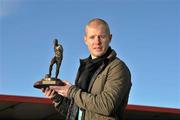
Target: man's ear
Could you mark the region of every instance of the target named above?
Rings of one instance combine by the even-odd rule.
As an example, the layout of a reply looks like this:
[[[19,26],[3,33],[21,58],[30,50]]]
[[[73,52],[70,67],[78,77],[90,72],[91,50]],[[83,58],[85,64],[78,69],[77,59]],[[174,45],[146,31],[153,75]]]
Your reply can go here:
[[[87,42],[86,35],[84,35],[84,42],[87,46]]]
[[[109,44],[111,42],[112,38],[112,34],[110,34],[109,37]]]

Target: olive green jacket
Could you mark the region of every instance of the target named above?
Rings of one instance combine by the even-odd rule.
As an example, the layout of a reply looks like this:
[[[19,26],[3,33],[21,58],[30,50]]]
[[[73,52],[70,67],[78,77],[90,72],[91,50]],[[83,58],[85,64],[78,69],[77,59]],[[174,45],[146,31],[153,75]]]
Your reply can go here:
[[[66,100],[59,102],[55,102],[55,107],[56,107],[59,112],[63,109],[65,114],[67,111],[67,115],[66,119],[75,120],[76,117],[77,119],[77,114],[78,108],[82,109],[83,113],[83,120],[122,120],[124,116],[124,112],[127,104],[130,90],[132,84],[131,83],[131,77],[130,72],[128,68],[123,61],[116,57],[116,54],[114,50],[108,57],[109,61],[108,65],[103,64],[96,72],[93,76],[90,83],[89,87],[88,92],[83,92],[82,90],[75,86],[71,86],[68,92],[69,97],[64,99]],[[61,104],[63,104],[70,105],[65,107],[66,106]],[[67,109],[65,111],[65,108],[69,108]]]

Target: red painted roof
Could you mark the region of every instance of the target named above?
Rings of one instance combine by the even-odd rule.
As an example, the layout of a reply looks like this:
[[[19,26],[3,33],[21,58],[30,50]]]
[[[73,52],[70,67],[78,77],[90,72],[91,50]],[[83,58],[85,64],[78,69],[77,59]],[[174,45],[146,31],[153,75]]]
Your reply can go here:
[[[57,112],[53,107],[51,99],[38,97],[23,96],[7,95],[0,95],[0,109],[1,107],[0,115],[0,119],[40,119],[44,118],[49,119],[54,119],[61,118]],[[126,112],[126,116],[127,116],[126,120],[140,120],[144,119],[159,120],[163,120],[167,118],[167,120],[170,118],[173,120],[180,120],[180,109],[176,108],[170,108],[151,106],[135,105],[129,104],[127,107]],[[44,115],[48,115],[47,114],[52,117],[48,117]],[[41,113],[40,114],[38,109],[40,109]],[[39,113],[38,114],[38,115],[35,114]]]

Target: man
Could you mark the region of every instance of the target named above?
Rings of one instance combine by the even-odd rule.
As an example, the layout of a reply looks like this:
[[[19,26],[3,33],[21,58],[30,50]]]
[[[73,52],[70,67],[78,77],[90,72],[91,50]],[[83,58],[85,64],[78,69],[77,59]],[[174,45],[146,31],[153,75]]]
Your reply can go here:
[[[89,57],[80,61],[80,65],[75,83],[75,85],[71,85],[68,81],[63,81],[65,85],[63,86],[51,86],[43,91],[45,95],[53,100],[55,107],[58,111],[66,116],[66,120],[122,120],[124,116],[124,112],[126,107],[131,86],[131,77],[130,72],[128,68],[123,61],[116,57],[116,53],[109,45],[111,41],[112,36],[110,33],[109,26],[104,20],[96,18],[92,20],[86,25],[85,32],[84,41],[87,46],[90,53]]]

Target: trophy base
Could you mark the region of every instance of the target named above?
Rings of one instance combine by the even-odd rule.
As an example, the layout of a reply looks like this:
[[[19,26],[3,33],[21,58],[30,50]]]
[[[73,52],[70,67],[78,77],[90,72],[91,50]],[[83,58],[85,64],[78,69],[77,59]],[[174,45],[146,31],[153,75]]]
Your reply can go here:
[[[45,78],[41,80],[36,82],[33,86],[34,87],[39,89],[44,88],[51,86],[63,86],[64,84],[60,79],[50,78]]]

